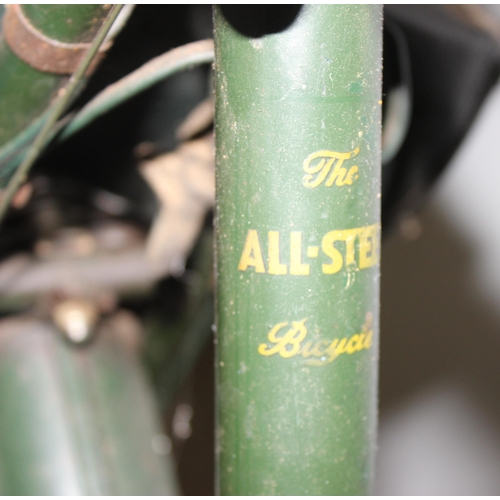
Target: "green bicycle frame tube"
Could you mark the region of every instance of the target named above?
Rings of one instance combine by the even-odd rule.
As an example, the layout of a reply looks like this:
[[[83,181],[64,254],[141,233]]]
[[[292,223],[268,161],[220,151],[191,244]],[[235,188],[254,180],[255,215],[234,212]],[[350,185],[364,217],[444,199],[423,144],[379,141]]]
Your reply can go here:
[[[220,494],[247,495],[360,495],[370,493],[376,442],[379,282],[381,138],[381,7],[370,5],[305,5],[287,30],[257,38],[248,38],[232,27],[219,8],[215,9],[216,173],[217,378],[217,435],[218,485]]]
[[[0,37],[0,147],[4,145],[27,127],[43,113],[50,103],[59,88],[66,82],[69,75],[60,75],[35,69],[15,55],[5,40]],[[57,42],[70,43],[90,42],[109,12],[110,5],[22,5],[22,12],[31,26],[45,36]]]

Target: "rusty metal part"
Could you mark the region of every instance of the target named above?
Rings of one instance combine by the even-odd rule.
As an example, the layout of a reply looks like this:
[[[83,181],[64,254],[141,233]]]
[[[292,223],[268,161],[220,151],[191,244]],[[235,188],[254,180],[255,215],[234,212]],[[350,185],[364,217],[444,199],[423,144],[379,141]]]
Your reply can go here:
[[[214,205],[215,195],[214,154],[213,138],[211,134],[203,138],[182,145],[172,153],[162,155],[141,165],[141,173],[155,192],[162,206],[149,234],[146,246],[146,253],[151,262],[168,269],[172,275],[183,273],[185,260],[193,246],[207,212]]]
[[[12,4],[7,6],[3,19],[3,35],[11,50],[22,60],[37,70],[44,72],[66,75],[72,74],[90,47],[92,43],[65,43],[49,38],[33,27],[23,13],[20,5]],[[86,73],[91,73],[103,57],[105,52],[109,48],[110,44],[105,44],[98,52]]]

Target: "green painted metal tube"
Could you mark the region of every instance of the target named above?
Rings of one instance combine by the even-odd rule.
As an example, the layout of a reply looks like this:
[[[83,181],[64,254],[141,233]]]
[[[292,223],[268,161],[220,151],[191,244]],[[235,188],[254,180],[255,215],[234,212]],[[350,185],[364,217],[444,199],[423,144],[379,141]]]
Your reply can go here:
[[[328,495],[369,493],[372,480],[376,432],[379,284],[381,88],[381,7],[371,5],[305,5],[289,29],[252,40],[234,30],[218,7],[215,11],[216,166],[217,185],[216,212],[217,317],[217,444],[219,493],[246,495]]]
[[[0,40],[0,147],[12,139],[42,114],[59,88],[66,81],[67,76],[37,70],[15,55],[3,37]],[[91,39],[101,25],[109,11],[110,5],[24,5],[21,10],[30,23],[45,36],[66,43],[76,43],[87,42]]]
[[[125,312],[118,312],[99,325],[94,341],[84,346],[75,346],[66,341],[51,323],[23,317],[0,320],[0,444],[0,495],[177,495],[178,491],[172,456],[168,452],[151,388],[145,379],[138,352],[133,347],[137,340],[136,320]]]
[[[111,4],[60,4],[56,5],[44,4],[27,4],[22,7],[24,13],[34,27],[50,38],[55,39],[61,42],[72,43],[90,42],[97,32],[104,19],[109,12]]]

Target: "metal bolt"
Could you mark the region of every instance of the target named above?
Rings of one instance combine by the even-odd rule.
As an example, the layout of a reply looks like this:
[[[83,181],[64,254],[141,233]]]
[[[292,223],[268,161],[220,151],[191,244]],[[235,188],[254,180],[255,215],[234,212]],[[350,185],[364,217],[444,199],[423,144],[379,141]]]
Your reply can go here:
[[[81,299],[70,299],[59,303],[52,309],[52,317],[54,322],[58,327],[72,342],[81,343],[87,340],[90,336],[97,322],[99,315],[98,307],[92,302]]]

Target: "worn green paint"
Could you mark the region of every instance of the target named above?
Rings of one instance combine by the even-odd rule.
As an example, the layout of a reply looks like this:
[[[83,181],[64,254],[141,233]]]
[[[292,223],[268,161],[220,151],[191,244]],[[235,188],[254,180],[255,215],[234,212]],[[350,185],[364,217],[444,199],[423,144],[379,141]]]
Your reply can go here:
[[[369,493],[372,480],[376,432],[379,264],[361,269],[359,237],[354,240],[355,262],[333,274],[324,274],[322,265],[333,262],[322,251],[323,236],[334,230],[344,230],[380,224],[381,33],[381,8],[371,5],[306,5],[287,31],[250,40],[231,28],[219,10],[215,9],[216,171],[217,181],[216,226],[217,278],[217,419],[218,482],[221,494],[250,495],[328,495]],[[305,187],[303,164],[308,156],[319,151],[350,152],[360,147],[359,154],[343,163],[347,169],[358,165],[359,177],[352,185]],[[282,323],[276,337],[281,337],[303,319],[308,336],[300,343],[323,341],[318,356],[260,355],[258,348],[272,352],[268,334],[273,327]],[[369,328],[370,317],[374,335],[371,347],[340,355],[330,363],[324,352],[327,340],[349,338]],[[270,274],[268,231],[280,233],[280,264],[287,266],[285,275]],[[291,233],[301,233],[301,263],[310,265],[309,275],[291,275]],[[249,229],[257,232],[263,261],[259,267],[256,246],[250,254],[250,265],[244,270],[238,269]],[[346,259],[347,242],[335,242],[336,247]],[[319,247],[319,257],[307,257],[307,247]],[[294,353],[290,344],[281,353]],[[313,359],[322,366],[308,364]]]
[[[109,12],[112,4],[59,4],[55,5],[45,4],[28,4],[22,6],[23,12],[30,21],[34,27],[50,38],[55,39],[61,42],[71,43],[80,42],[90,42],[97,32],[104,19]]]
[[[159,456],[152,445],[162,431],[157,415],[152,392],[145,379],[138,355],[130,346],[130,329],[117,328],[117,319],[104,320],[92,342],[84,346],[76,346],[66,341],[51,323],[20,317],[0,321],[0,480],[0,495],[173,495],[178,493],[171,456]]]
[[[32,68],[18,58],[12,52],[3,39],[0,39],[0,145],[2,145],[19,133],[44,111],[55,92],[66,79],[57,75],[41,72]]]
[[[18,58],[10,49],[4,39],[0,37],[0,147],[4,145],[40,116],[50,103],[56,92],[66,82],[67,77],[39,71],[33,68]],[[86,6],[72,5],[26,5],[22,7],[28,19],[36,21],[35,25],[44,34],[60,41],[71,42],[88,41],[99,27],[109,11],[109,6],[97,5]],[[93,22],[88,21],[91,11]],[[60,35],[61,39],[54,36]],[[43,31],[46,27],[47,32]]]

